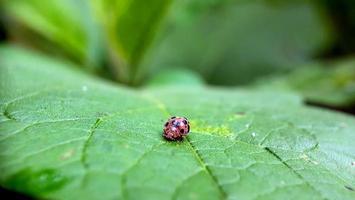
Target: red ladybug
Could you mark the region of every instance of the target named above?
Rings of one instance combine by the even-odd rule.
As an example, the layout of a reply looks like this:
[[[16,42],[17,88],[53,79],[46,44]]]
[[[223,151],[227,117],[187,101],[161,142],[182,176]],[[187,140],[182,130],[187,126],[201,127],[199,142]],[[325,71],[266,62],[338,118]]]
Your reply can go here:
[[[187,118],[183,117],[174,117],[176,116],[172,117],[165,123],[163,131],[163,136],[166,140],[175,141],[179,141],[183,139],[183,136],[185,136],[189,133],[190,129],[190,126],[188,121]]]

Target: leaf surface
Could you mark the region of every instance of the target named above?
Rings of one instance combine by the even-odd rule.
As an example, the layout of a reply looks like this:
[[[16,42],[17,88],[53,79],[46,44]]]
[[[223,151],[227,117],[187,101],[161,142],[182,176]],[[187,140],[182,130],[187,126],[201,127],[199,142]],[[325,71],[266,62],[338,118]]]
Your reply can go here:
[[[0,105],[0,184],[5,187],[25,193],[38,198],[71,199],[252,199],[354,199],[355,175],[354,169],[355,139],[355,118],[346,115],[307,107],[303,105],[298,97],[291,94],[267,91],[193,87],[170,87],[141,90],[134,90],[102,81],[80,73],[62,62],[12,47],[4,46],[0,48],[0,94],[1,98]],[[161,136],[163,122],[171,115],[186,116],[191,121],[191,134],[182,142],[166,142]]]

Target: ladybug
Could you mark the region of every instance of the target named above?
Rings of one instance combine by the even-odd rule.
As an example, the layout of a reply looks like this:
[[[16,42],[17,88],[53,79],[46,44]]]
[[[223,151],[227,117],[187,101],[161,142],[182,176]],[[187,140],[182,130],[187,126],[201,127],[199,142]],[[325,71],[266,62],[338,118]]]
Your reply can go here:
[[[189,133],[190,129],[190,126],[188,121],[187,118],[183,117],[179,117],[173,116],[175,117],[172,117],[165,123],[163,131],[163,136],[166,140],[173,141],[180,141],[184,138],[182,137],[185,136]]]

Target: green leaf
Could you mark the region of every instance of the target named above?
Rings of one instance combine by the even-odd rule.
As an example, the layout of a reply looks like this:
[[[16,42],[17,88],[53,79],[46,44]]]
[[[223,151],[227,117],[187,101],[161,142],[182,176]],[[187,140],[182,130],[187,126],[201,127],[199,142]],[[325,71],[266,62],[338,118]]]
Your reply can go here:
[[[345,107],[355,105],[355,59],[353,59],[348,59],[330,63],[317,63],[300,67],[294,71],[286,75],[277,75],[259,80],[253,85],[259,88],[270,89],[277,89],[296,92],[303,96],[307,101],[320,104],[331,106]]]
[[[343,114],[311,108],[303,105],[298,97],[291,94],[267,91],[192,87],[169,87],[141,90],[134,90],[102,81],[80,73],[63,62],[7,46],[0,48],[0,106],[0,184],[5,187],[25,193],[38,198],[53,199],[254,199],[355,199],[355,175],[354,171],[355,137],[355,118]],[[167,142],[162,137],[162,125],[170,115],[187,116],[191,123],[191,134],[181,142]]]
[[[5,12],[11,20],[7,26],[12,36],[19,40],[32,46],[38,46],[48,52],[57,53],[61,53],[88,67],[98,67],[102,58],[102,39],[98,27],[93,18],[89,4],[84,0],[53,0],[49,1],[35,0],[13,0],[5,1],[2,6]],[[32,33],[21,27],[24,26],[32,31]],[[36,33],[34,37],[33,32]]]
[[[145,52],[150,44],[158,28],[158,26],[165,15],[172,0],[155,0],[151,1],[129,0],[118,1],[106,0],[92,0],[94,6],[106,30],[107,36],[109,40],[108,44],[110,48],[112,61],[114,65],[116,74],[121,81],[132,83],[137,78],[138,68]]]

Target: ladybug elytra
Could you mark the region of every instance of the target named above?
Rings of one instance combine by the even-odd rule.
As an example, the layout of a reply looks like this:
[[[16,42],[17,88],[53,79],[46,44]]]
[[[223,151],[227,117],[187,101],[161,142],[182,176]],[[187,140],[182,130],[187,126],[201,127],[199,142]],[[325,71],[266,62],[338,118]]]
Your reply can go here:
[[[190,126],[188,121],[187,118],[183,117],[174,117],[176,116],[172,117],[165,123],[163,131],[163,137],[168,140],[173,141],[179,141],[183,139],[183,136],[185,136],[189,133],[190,129]]]

